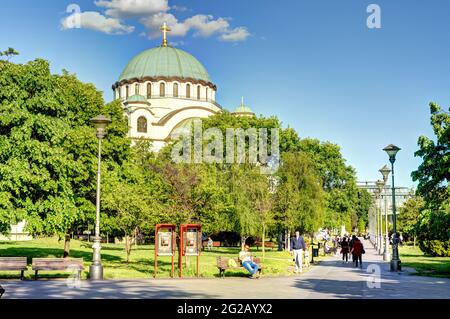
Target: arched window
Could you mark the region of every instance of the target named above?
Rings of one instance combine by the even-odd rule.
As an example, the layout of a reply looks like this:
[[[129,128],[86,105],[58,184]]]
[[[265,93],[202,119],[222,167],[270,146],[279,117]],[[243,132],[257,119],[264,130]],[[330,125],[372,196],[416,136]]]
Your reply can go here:
[[[191,88],[190,84],[187,84],[186,87],[186,98],[190,98],[191,96]]]
[[[206,88],[206,98],[208,101],[208,88]]]
[[[197,86],[197,99],[200,100],[201,96],[201,86],[199,86],[201,85]]]
[[[178,97],[179,91],[179,85],[176,83],[174,83],[173,86],[173,97]]]
[[[163,97],[165,96],[165,83],[160,83],[160,96]]]
[[[152,85],[153,84],[149,83],[147,85],[147,98],[150,99],[152,95]]]
[[[129,96],[129,87],[127,84],[126,89],[126,98],[130,97]]]
[[[138,95],[140,94],[140,86],[141,85],[137,84],[135,86],[135,94]]]
[[[121,94],[122,88],[120,87],[117,88],[118,94],[118,98],[121,99],[122,97],[122,92]]]
[[[147,133],[147,119],[143,116],[142,116],[138,118],[137,123],[137,129],[138,133]]]

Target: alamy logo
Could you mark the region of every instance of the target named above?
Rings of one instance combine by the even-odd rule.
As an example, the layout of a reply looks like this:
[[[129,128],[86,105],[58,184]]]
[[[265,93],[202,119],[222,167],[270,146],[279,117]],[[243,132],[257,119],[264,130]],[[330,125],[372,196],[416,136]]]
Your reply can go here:
[[[368,288],[381,288],[381,269],[379,265],[374,264],[370,264],[367,268],[367,271],[370,275],[367,277],[366,282]]]
[[[380,29],[381,27],[381,9],[379,5],[375,4],[370,4],[367,8],[367,13],[372,13],[368,16],[367,21],[367,27],[370,29]]]
[[[270,142],[269,139],[269,130],[266,128],[250,128],[245,130],[241,128],[226,128],[225,139],[223,133],[219,128],[209,128],[203,131],[201,120],[193,120],[193,127],[176,129],[171,135],[171,139],[177,140],[172,150],[172,160],[177,163],[225,163],[230,164],[235,163],[239,164],[248,163],[258,165],[262,174],[273,174],[278,170],[280,159],[279,136],[279,129],[275,128],[270,129]],[[270,146],[270,156],[268,149]]]
[[[65,21],[67,30],[68,29],[80,29],[81,27],[81,9],[79,5],[75,4],[71,4],[67,6],[66,11],[67,13],[71,13],[71,14]]]

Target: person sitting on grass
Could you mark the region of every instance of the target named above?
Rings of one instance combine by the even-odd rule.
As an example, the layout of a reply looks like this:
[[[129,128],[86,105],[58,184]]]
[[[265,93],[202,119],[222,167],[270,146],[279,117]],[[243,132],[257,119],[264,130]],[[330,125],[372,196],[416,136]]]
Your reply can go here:
[[[258,269],[259,271],[259,265],[253,262],[253,259],[250,252],[249,251],[249,246],[245,245],[243,250],[239,253],[239,258],[241,262],[243,267],[250,273],[250,278],[259,278]]]

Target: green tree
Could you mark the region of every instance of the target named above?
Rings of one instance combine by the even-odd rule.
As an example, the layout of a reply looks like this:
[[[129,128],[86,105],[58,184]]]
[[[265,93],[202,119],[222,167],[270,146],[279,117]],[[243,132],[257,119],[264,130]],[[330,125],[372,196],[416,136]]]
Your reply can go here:
[[[399,210],[399,214],[397,218],[397,227],[399,232],[406,234],[405,239],[410,238],[408,237],[413,237],[414,243],[414,247],[416,243],[416,227],[421,211],[425,208],[425,203],[421,197],[414,197],[407,200],[404,204]]]
[[[368,217],[370,208],[372,204],[372,198],[370,194],[367,190],[361,188],[357,190],[357,195],[358,197],[356,209],[357,222],[358,228],[361,233],[365,232],[368,225]]]
[[[418,140],[419,149],[414,155],[422,158],[423,162],[411,175],[414,181],[418,181],[417,194],[421,196],[425,202],[425,208],[420,215],[418,223],[417,232],[420,248],[425,252],[432,255],[445,256],[450,254],[450,191],[448,187],[450,176],[450,109],[444,112],[439,105],[435,103],[430,103],[431,119],[431,123],[435,136],[435,141],[423,135]]]
[[[321,178],[326,200],[325,222],[324,226],[334,228],[338,228],[342,225],[346,225],[347,228],[353,228],[357,226],[356,208],[358,205],[358,189],[356,185],[356,174],[354,169],[350,166],[346,165],[346,162],[342,155],[338,145],[328,142],[321,142],[316,139],[307,138],[300,140],[299,149],[310,157],[315,169]]]
[[[20,53],[13,48],[9,47],[8,49],[2,52],[0,52],[0,57],[5,57],[8,62],[13,56],[16,56],[20,54]]]
[[[62,75],[51,75],[48,61],[36,60],[23,65],[0,61],[0,219],[4,229],[9,227],[8,221],[27,220],[27,230],[33,234],[58,235],[62,238],[66,237],[65,256],[69,253],[69,232],[76,226],[92,218],[95,213],[95,193],[97,142],[94,129],[88,120],[100,113],[110,116],[113,121],[104,144],[103,155],[104,162],[119,163],[127,159],[129,148],[129,141],[125,138],[128,128],[119,103],[104,104],[101,93],[93,85],[80,82],[76,77],[64,71]]]
[[[285,153],[282,157],[282,165],[278,173],[279,177],[279,183],[276,194],[276,220],[290,231],[299,230],[304,233],[312,234],[323,224],[323,220],[325,207],[325,194],[322,188],[321,179],[315,169],[310,157],[304,153]]]

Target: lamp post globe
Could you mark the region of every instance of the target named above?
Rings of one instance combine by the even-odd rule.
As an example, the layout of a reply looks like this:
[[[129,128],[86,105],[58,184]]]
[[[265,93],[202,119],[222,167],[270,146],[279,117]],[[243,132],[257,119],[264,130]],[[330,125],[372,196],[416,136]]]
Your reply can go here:
[[[384,192],[385,194],[384,199],[385,221],[385,234],[384,243],[383,260],[385,261],[389,261],[390,259],[389,245],[388,220],[388,213],[387,192],[387,186],[386,184],[388,180],[389,174],[391,173],[391,169],[386,165],[385,165],[378,171],[382,174],[384,183],[385,183]]]
[[[389,160],[391,164],[392,178],[392,202],[393,224],[392,257],[390,265],[390,271],[401,271],[401,262],[399,258],[398,247],[398,243],[399,241],[397,233],[396,224],[396,202],[395,193],[394,170],[394,163],[396,159],[396,155],[400,148],[392,144],[391,144],[382,149],[389,155]]]
[[[100,115],[90,120],[94,125],[96,129],[96,134],[98,141],[98,154],[97,177],[97,183],[96,206],[96,215],[95,232],[95,236],[93,240],[93,259],[92,263],[90,267],[90,280],[103,280],[103,267],[101,263],[101,256],[100,252],[101,248],[100,225],[100,200],[101,164],[101,154],[102,140],[106,135],[106,130],[107,126],[111,123],[110,119],[102,115]]]

